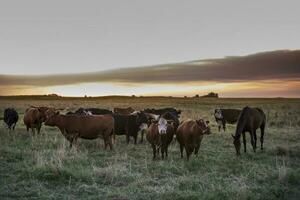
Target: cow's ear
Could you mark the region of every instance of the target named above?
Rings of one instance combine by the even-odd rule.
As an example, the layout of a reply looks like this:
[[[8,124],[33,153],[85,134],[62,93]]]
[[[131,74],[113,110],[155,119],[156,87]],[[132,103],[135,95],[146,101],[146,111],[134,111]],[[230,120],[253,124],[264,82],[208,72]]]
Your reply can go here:
[[[55,114],[57,115],[60,114],[59,110],[58,112],[57,110]]]
[[[209,121],[207,119],[206,124],[209,124]]]

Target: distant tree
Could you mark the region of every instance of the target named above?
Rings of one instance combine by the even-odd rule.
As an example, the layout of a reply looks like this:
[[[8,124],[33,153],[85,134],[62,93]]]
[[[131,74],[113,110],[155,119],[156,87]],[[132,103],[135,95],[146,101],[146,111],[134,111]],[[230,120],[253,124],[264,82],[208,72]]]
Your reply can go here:
[[[133,95],[130,97],[134,97],[133,98],[137,96]]]
[[[187,98],[187,96],[184,96],[184,98]]]
[[[195,98],[199,98],[200,97],[199,94],[197,94],[193,97]]]

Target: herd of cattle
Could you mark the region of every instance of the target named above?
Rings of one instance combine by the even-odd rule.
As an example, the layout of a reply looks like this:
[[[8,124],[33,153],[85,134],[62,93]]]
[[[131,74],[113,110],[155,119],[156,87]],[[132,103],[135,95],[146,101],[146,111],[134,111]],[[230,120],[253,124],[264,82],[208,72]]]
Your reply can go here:
[[[43,123],[48,126],[54,126],[58,128],[66,139],[70,142],[70,147],[77,142],[77,138],[90,139],[103,138],[105,149],[109,146],[112,151],[115,142],[115,135],[126,135],[127,145],[132,136],[136,145],[139,132],[141,136],[141,144],[145,133],[147,139],[153,150],[153,160],[160,151],[162,159],[168,156],[168,147],[174,137],[178,141],[180,148],[181,158],[183,158],[183,150],[186,150],[187,161],[193,152],[197,155],[203,136],[211,133],[210,127],[208,126],[209,122],[203,119],[179,121],[180,117],[181,111],[174,108],[150,109],[145,109],[142,111],[136,111],[132,108],[114,108],[113,112],[107,109],[91,108],[80,108],[74,112],[69,112],[65,114],[61,114],[57,109],[50,107],[40,107],[32,106],[26,109],[23,120],[27,130],[31,129],[34,135],[36,130],[39,134]],[[263,111],[259,108],[251,108],[247,106],[241,110],[235,109],[216,109],[214,115],[220,132],[221,126],[226,130],[226,123],[233,124],[237,122],[235,134],[232,136],[237,155],[240,155],[241,144],[240,140],[241,134],[243,138],[244,152],[246,152],[246,142],[245,133],[249,132],[254,153],[256,150],[256,143],[257,139],[256,130],[260,128],[261,132],[260,142],[261,144],[261,149],[263,149],[264,132],[266,123],[266,117]],[[7,108],[4,112],[4,121],[7,125],[9,129],[14,129],[19,118],[17,111],[13,108]]]

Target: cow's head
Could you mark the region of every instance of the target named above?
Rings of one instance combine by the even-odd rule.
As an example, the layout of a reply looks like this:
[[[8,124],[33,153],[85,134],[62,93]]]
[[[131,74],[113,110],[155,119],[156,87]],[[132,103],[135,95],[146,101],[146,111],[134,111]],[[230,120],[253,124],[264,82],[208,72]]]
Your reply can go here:
[[[240,154],[241,144],[240,137],[232,135],[233,139],[233,143],[235,147],[236,151],[236,155],[239,156]]]
[[[46,116],[45,125],[51,126],[55,126],[55,119],[58,114],[59,116],[59,111],[49,110],[46,111]]]
[[[214,115],[216,119],[221,119],[219,120],[223,119],[223,117],[221,109],[215,109],[215,111]]]
[[[159,134],[166,134],[167,132],[168,125],[168,121],[166,119],[162,118],[160,118],[158,122],[158,130]]]
[[[147,129],[148,127],[148,119],[145,113],[143,112],[139,112],[135,114],[137,115],[136,122],[139,127],[140,131],[143,131]]]
[[[209,121],[205,121],[202,119],[198,119],[200,120],[196,120],[196,121],[198,125],[202,131],[203,134],[211,134],[211,131],[209,125],[208,127]]]

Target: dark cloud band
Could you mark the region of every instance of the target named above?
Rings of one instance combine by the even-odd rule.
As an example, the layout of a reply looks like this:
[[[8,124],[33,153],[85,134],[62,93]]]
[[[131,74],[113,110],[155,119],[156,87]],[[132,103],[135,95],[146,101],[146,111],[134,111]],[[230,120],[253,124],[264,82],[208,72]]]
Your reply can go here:
[[[128,68],[92,73],[70,74],[53,75],[33,76],[0,75],[0,84],[5,85],[47,86],[66,85],[80,83],[98,82],[143,83],[164,83],[166,84],[192,82],[210,82],[208,81],[221,82],[252,81],[255,80],[282,79],[296,79],[300,78],[300,50],[281,50],[279,51],[265,52],[246,56],[228,57],[220,59],[213,59],[171,64],[142,67]]]

